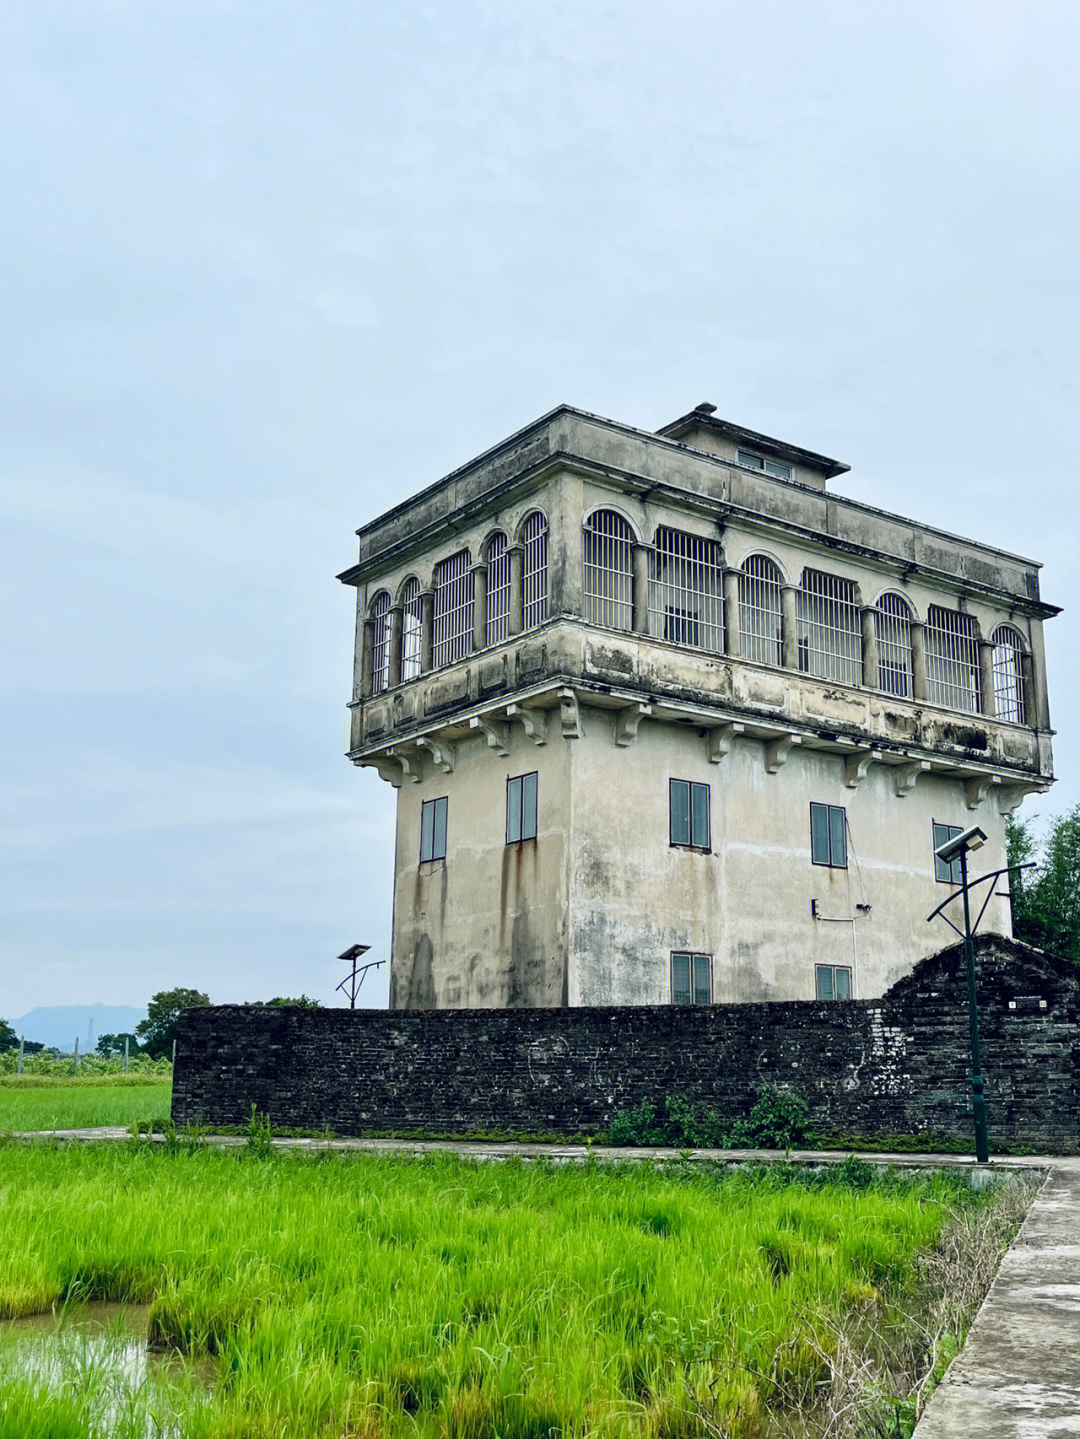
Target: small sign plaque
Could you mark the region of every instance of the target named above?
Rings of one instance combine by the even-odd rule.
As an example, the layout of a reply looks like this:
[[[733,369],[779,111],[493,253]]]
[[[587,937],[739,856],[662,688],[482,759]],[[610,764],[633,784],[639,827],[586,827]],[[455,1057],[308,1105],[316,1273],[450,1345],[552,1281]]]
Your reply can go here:
[[[1021,995],[1010,999],[1008,1003],[1010,1010],[1020,1014],[1032,1014],[1046,1011],[1048,1007],[1047,999],[1038,996],[1028,995]]]

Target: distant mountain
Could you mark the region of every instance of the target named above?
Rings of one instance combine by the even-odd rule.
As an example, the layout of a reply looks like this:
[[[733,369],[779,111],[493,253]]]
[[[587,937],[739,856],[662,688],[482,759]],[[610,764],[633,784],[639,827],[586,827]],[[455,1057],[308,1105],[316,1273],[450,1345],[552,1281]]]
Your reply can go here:
[[[86,1005],[38,1007],[19,1018],[9,1020],[16,1033],[28,1040],[69,1052],[73,1050],[74,1040],[78,1036],[80,1052],[94,1051],[99,1036],[104,1033],[134,1032],[136,1024],[146,1016],[146,1010],[132,1007],[95,1004]]]

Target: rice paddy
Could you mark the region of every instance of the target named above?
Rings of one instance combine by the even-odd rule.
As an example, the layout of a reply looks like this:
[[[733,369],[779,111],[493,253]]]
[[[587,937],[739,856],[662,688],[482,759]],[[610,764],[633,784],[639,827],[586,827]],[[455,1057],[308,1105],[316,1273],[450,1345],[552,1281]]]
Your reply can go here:
[[[68,1080],[30,1075],[0,1078],[0,1132],[27,1131],[151,1123],[160,1128],[169,1121],[171,1084],[170,1078],[152,1074],[127,1076],[115,1075]]]
[[[20,1361],[15,1340],[0,1338],[0,1437],[189,1435],[196,1439],[388,1439],[445,1436],[449,1439],[538,1439],[561,1433],[673,1439],[700,1433],[742,1439],[776,1433],[804,1433],[825,1389],[839,1332],[875,1346],[890,1325],[902,1328],[936,1299],[922,1260],[958,1216],[994,1204],[959,1177],[876,1178],[858,1167],[822,1180],[789,1169],[730,1172],[677,1167],[471,1163],[451,1158],[216,1151],[171,1140],[164,1145],[82,1146],[0,1143],[0,1319],[91,1299],[145,1305],[151,1345],[217,1363],[211,1387],[174,1377],[124,1386],[77,1365],[63,1382]]]

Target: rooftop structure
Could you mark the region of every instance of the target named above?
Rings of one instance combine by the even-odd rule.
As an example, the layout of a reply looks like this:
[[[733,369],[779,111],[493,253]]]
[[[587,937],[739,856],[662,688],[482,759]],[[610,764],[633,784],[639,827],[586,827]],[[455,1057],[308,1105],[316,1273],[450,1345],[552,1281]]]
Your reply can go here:
[[[1058,611],[1040,600],[1037,563],[883,512],[827,490],[847,465],[722,420],[705,404],[652,434],[562,406],[359,530],[359,561],[339,578],[358,590],[356,657],[347,754],[398,788],[391,1005],[399,1007],[677,1003],[879,995],[945,938],[924,921],[953,878],[932,856],[936,841],[976,820],[988,832],[987,868],[1003,862],[1005,813],[1053,780],[1041,622]],[[1008,900],[992,900],[987,927],[1011,934]]]

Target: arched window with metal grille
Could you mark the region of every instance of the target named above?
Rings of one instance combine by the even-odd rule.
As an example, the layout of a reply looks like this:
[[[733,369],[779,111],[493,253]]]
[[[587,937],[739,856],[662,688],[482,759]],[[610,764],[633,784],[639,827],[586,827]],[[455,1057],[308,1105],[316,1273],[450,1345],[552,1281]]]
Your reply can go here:
[[[782,663],[781,572],[775,563],[765,555],[755,554],[745,560],[738,575],[739,625],[743,657],[757,663],[778,666]]]
[[[509,559],[506,534],[496,531],[488,542],[486,557],[487,567],[487,595],[486,644],[500,643],[508,637],[510,604],[510,578]]]
[[[422,663],[421,616],[421,587],[418,578],[412,577],[404,585],[401,592],[401,600],[403,605],[401,678],[403,682],[419,677]]]
[[[926,629],[926,661],[928,697],[932,703],[967,712],[978,712],[981,707],[981,695],[977,637],[972,616],[933,605],[928,610]]]
[[[1020,633],[1010,625],[1000,625],[992,635],[992,661],[994,688],[994,709],[996,718],[1012,723],[1023,724],[1027,722],[1027,711],[1023,660],[1024,648]]]
[[[433,631],[433,665],[437,667],[456,661],[468,654],[472,646],[473,624],[473,585],[470,570],[470,551],[465,549],[436,564],[433,576],[434,600]]]
[[[548,525],[546,517],[542,512],[536,511],[527,516],[521,531],[523,550],[522,576],[523,580],[523,627],[529,629],[544,622],[548,615]]]
[[[716,652],[723,651],[723,615],[722,574],[719,545],[715,541],[661,526],[656,532],[654,547],[650,554],[649,611],[649,634],[684,645]]]
[[[615,511],[599,510],[590,515],[585,525],[584,542],[584,603],[586,621],[625,631],[632,630],[633,612],[632,550],[633,537],[629,523]]]
[[[380,693],[388,687],[390,666],[390,637],[391,633],[390,596],[387,591],[380,591],[372,601],[370,613],[373,624],[372,693]]]
[[[906,600],[898,594],[885,594],[879,600],[876,607],[878,658],[878,687],[885,692],[901,698],[911,698],[913,694],[913,657],[911,635],[912,612]]]
[[[803,571],[802,583],[796,597],[796,666],[800,671],[835,682],[856,685],[861,682],[861,619],[855,582],[840,577],[808,568]]]

